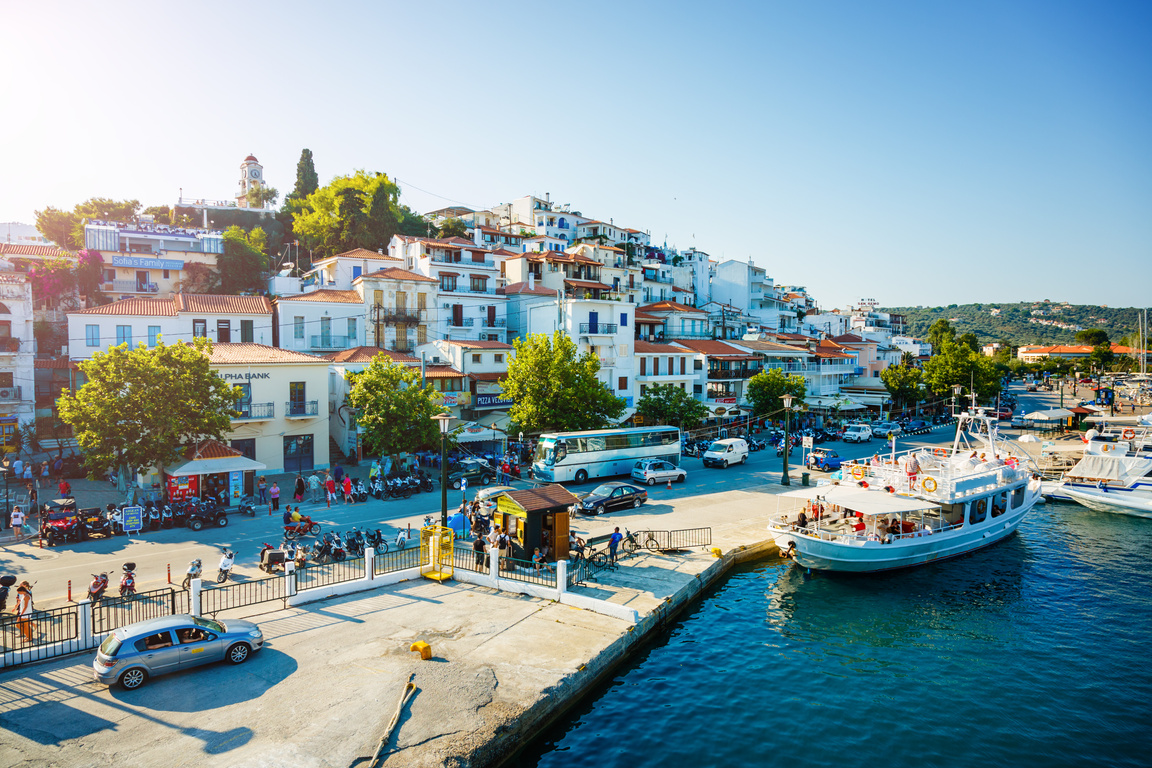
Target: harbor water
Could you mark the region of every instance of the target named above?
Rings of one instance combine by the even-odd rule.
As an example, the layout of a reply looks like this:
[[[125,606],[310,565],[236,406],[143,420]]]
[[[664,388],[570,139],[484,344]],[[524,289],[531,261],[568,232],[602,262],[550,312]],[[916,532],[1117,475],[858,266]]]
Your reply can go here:
[[[871,576],[808,573],[789,562],[771,559],[739,568],[626,667],[536,741],[514,762],[520,768],[663,768],[792,764],[806,766],[880,765],[889,768],[936,766],[1149,766],[1152,753],[1152,521],[1092,511],[1071,503],[1036,506],[1014,538],[968,556],[915,569]]]

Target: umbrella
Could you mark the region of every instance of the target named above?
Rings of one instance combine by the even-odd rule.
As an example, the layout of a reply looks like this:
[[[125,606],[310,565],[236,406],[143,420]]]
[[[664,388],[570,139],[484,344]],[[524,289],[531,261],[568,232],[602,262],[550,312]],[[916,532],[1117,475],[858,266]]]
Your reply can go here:
[[[1028,434],[1029,435],[1024,435],[1017,439],[1019,442],[1026,443],[1040,442],[1038,438],[1034,435]]]

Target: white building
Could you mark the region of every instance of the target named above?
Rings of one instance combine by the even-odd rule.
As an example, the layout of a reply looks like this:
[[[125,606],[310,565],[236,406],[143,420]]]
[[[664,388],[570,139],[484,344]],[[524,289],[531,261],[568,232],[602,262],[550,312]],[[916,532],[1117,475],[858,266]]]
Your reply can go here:
[[[394,255],[362,249],[353,250],[315,261],[312,268],[303,278],[300,291],[284,290],[282,294],[295,293],[314,288],[329,288],[339,290],[352,290],[354,281],[362,275],[389,267],[403,267],[402,259]]]
[[[12,439],[16,425],[34,421],[36,395],[34,362],[35,358],[35,339],[33,331],[33,304],[31,284],[23,274],[0,271],[0,430],[3,434],[3,445],[7,448],[15,445]]]
[[[273,299],[274,322],[276,328],[275,347],[318,354],[365,345],[366,309],[361,295],[354,290],[320,289],[308,293],[283,296]]]
[[[634,344],[636,391],[637,398],[642,398],[652,386],[672,385],[692,394],[699,375],[695,368],[695,354],[681,345],[658,343],[636,340]]]
[[[439,326],[440,311],[437,296],[437,280],[396,266],[387,268],[361,276],[354,281],[354,288],[367,308],[367,344],[407,353],[432,338]]]

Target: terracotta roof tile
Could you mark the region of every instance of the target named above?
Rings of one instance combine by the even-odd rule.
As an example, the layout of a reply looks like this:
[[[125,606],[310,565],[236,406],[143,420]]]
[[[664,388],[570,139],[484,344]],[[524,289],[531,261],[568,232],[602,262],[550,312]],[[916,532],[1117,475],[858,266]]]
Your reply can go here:
[[[277,302],[290,301],[321,302],[362,304],[363,300],[357,292],[351,290],[320,289],[303,294],[277,297]]]
[[[556,296],[558,293],[555,289],[547,288],[537,283],[534,287],[530,289],[527,282],[517,282],[497,289],[497,294],[513,295],[522,294],[527,294],[551,296]]]
[[[229,458],[243,455],[241,452],[228,446],[217,440],[206,440],[194,445],[188,446],[184,453],[185,458],[191,460],[208,459]]]
[[[703,310],[687,306],[671,300],[666,300],[639,307],[638,310],[647,312],[652,311],[698,312],[703,314]]]
[[[66,357],[51,359],[34,359],[34,368],[42,370],[47,369],[68,369],[72,367],[72,362]]]
[[[841,344],[852,343],[874,343],[864,339],[862,337],[849,333],[833,337],[831,340]]]
[[[448,365],[425,365],[425,377],[429,379],[454,378],[464,378],[464,374]]]
[[[211,365],[268,364],[299,364],[320,363],[327,364],[329,361],[322,357],[301,352],[253,343],[215,343],[212,348],[210,359]]]
[[[507,377],[507,372],[489,372],[487,373],[474,373],[468,374],[468,378],[477,381],[499,381]]]
[[[203,294],[186,294],[180,293],[173,296],[176,309],[179,312],[219,314],[272,314],[272,308],[270,300],[265,296],[246,296]]]
[[[597,289],[605,291],[611,291],[612,287],[603,283],[598,282],[569,279],[565,278],[564,281],[565,285],[581,288],[592,289]]]
[[[437,283],[436,279],[411,271],[396,267],[389,267],[361,276],[357,280],[372,279],[379,279],[403,281],[411,281]]]
[[[561,485],[553,484],[529,489],[509,491],[504,495],[527,511],[540,511],[562,507],[567,507],[577,502],[578,498]]]
[[[174,298],[131,298],[81,310],[69,311],[66,315],[114,315],[123,316],[127,315],[151,317],[177,317],[177,312]]]
[[[678,340],[677,344],[695,352],[707,355],[720,357],[739,356],[743,357],[749,355],[746,351],[730,345],[722,341],[716,340]]]
[[[394,362],[407,364],[414,363],[419,363],[419,358],[405,353],[372,346],[359,346],[353,348],[323,355],[322,357],[332,362],[359,363],[369,363],[378,355],[384,355]]]
[[[642,340],[636,340],[634,343],[634,350],[636,354],[683,354],[692,351],[672,344],[647,342]]]
[[[0,254],[6,255],[48,257],[67,256],[73,255],[55,246],[24,244],[0,243]]]
[[[314,263],[319,263],[338,258],[365,259],[370,259],[390,261],[399,261],[401,260],[388,255],[362,248],[358,248],[350,251],[341,253],[323,259],[319,259]]]

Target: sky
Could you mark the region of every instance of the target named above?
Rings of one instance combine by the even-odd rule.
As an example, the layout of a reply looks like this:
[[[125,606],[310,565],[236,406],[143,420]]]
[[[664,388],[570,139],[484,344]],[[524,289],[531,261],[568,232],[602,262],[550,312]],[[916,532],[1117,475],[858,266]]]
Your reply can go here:
[[[825,309],[871,297],[888,306],[1051,299],[1114,306],[1152,305],[1152,4],[1140,2],[737,2],[429,3],[356,2],[42,3],[0,0],[0,20],[7,32],[0,54],[0,220],[33,223],[36,209],[70,207],[90,197],[133,198],[148,206],[174,204],[177,196],[230,199],[236,191],[241,160],[252,152],[282,196],[292,189],[301,148],[311,148],[322,183],[360,168],[387,173],[400,182],[403,202],[421,212],[453,204],[484,208],[528,194],[550,197],[590,216],[650,232],[654,243],[703,250],[716,259],[753,259],[779,284],[806,286]]]

